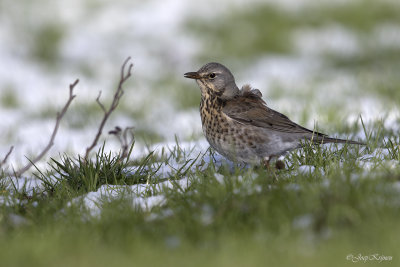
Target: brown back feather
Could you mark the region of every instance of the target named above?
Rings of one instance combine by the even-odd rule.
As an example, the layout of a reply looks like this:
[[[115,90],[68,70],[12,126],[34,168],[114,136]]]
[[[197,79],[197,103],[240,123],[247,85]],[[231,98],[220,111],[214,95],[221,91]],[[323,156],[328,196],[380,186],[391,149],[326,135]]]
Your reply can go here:
[[[240,94],[233,99],[225,102],[225,105],[222,110],[228,117],[240,123],[282,132],[304,134],[308,133],[320,137],[326,137],[326,135],[307,129],[293,122],[286,116],[278,112],[267,107],[265,102],[263,101],[261,92],[257,89],[252,89],[249,85],[245,85],[240,91]]]

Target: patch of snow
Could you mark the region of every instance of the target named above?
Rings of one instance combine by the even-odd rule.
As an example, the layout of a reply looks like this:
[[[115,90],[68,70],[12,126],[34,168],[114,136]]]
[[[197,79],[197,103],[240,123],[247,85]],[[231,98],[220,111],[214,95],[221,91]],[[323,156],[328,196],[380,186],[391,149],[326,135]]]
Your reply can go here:
[[[396,190],[396,191],[400,193],[400,181],[397,181],[393,183],[392,188]]]
[[[286,187],[283,187],[287,190],[292,191],[299,191],[301,190],[301,186],[299,184],[295,183],[291,183],[284,186]]]
[[[20,200],[12,197],[12,195],[10,196],[6,196],[0,195],[0,205],[11,206],[20,204]]]
[[[372,160],[377,159],[381,161],[385,160],[385,156],[386,158],[389,154],[389,153],[388,149],[380,148],[376,148],[372,153],[364,155],[358,158],[358,161],[368,161]]]
[[[303,87],[307,87],[311,82],[309,79],[312,73],[321,68],[321,62],[314,58],[304,57],[296,57],[267,55],[262,57],[247,70],[242,73],[244,79],[239,76],[238,85],[243,84],[248,84],[251,80],[251,86],[262,91],[264,98],[269,95],[265,93],[272,87],[278,85],[284,89],[289,91],[292,90],[298,90]]]
[[[81,203],[82,201],[84,207],[89,210],[91,216],[99,216],[101,213],[101,206],[104,201],[111,201],[123,197],[127,197],[132,198],[132,206],[135,208],[139,208],[146,211],[150,211],[154,206],[159,206],[165,204],[165,196],[161,195],[156,195],[147,197],[143,197],[136,194],[131,191],[128,186],[121,186],[103,185],[95,192],[90,192],[84,196],[77,197],[71,201],[69,205],[73,205],[75,203]]]
[[[344,27],[338,24],[333,24],[321,28],[299,29],[294,32],[294,41],[295,47],[299,54],[313,57],[331,54],[343,56],[353,56],[359,52],[360,44],[355,33]]]
[[[381,48],[386,49],[399,49],[400,47],[400,27],[398,24],[394,24],[384,23],[385,24],[380,24],[375,27],[372,34],[375,37],[370,39],[374,40]]]
[[[203,225],[210,225],[213,221],[214,213],[214,209],[209,205],[203,205],[202,207],[202,211],[200,217],[200,219]]]
[[[165,244],[168,248],[172,248],[173,249],[179,247],[181,245],[181,241],[179,237],[177,236],[170,236],[165,239]]]
[[[8,217],[11,222],[14,226],[19,226],[28,224],[28,220],[24,217],[20,215],[16,214],[9,214]]]
[[[293,220],[293,227],[297,229],[305,229],[311,226],[313,219],[312,215],[308,214],[307,214],[305,215],[304,215],[297,217]]]
[[[6,189],[11,192],[17,191],[18,192],[25,192],[28,196],[32,196],[33,192],[36,191],[42,191],[44,188],[43,182],[35,177],[26,177],[24,176],[19,178],[11,177],[6,177],[2,179],[2,182],[6,185]]]
[[[215,173],[214,176],[218,183],[223,184],[224,184],[224,175],[217,173]]]
[[[315,171],[315,167],[314,166],[306,165],[301,165],[303,166],[299,166],[298,171],[301,174],[311,174]]]

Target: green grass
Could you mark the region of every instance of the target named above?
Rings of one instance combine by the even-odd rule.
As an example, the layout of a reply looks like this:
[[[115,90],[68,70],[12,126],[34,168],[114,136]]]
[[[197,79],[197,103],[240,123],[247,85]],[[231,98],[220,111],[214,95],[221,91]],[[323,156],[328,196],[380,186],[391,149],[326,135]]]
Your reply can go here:
[[[400,100],[400,81],[396,76],[391,76],[392,72],[386,72],[386,75],[382,75],[382,77],[375,77],[373,74],[369,75],[369,78],[366,78],[365,86],[364,87],[366,91],[371,93],[373,96],[381,98],[386,103],[389,105],[397,106]]]
[[[285,170],[268,171],[262,168],[236,168],[232,170],[226,165],[219,166],[211,164],[204,169],[201,154],[195,164],[196,154],[190,155],[180,149],[179,144],[171,151],[165,151],[161,156],[151,153],[146,157],[132,161],[122,160],[100,149],[91,162],[65,156],[58,160],[51,160],[49,170],[40,172],[36,175],[45,182],[44,190],[35,192],[11,192],[2,185],[1,197],[9,197],[15,201],[8,204],[1,204],[0,229],[0,256],[5,266],[51,266],[58,262],[63,266],[119,266],[128,264],[166,266],[208,265],[219,266],[263,266],[266,260],[275,266],[303,265],[316,266],[342,266],[354,264],[345,259],[348,254],[359,254],[368,255],[376,253],[394,257],[392,264],[396,263],[400,213],[398,190],[393,184],[400,182],[400,167],[389,168],[378,156],[369,160],[373,167],[369,171],[365,171],[359,161],[360,156],[369,154],[376,146],[372,140],[392,140],[378,143],[386,146],[389,152],[384,159],[400,162],[399,137],[373,128],[365,131],[371,139],[367,148],[349,146],[337,147],[305,145],[304,149],[289,154],[286,158],[288,166]],[[154,207],[150,210],[143,210],[138,206],[132,206],[133,195],[123,189],[115,199],[100,201],[101,214],[94,217],[78,197],[97,190],[102,184],[131,185],[137,183],[148,184],[149,190],[141,196],[163,194],[166,199],[163,205]],[[159,166],[179,161],[180,168],[165,179],[156,173]],[[158,182],[170,180],[174,186],[152,190]],[[315,166],[315,172],[299,171],[299,167],[305,165]],[[190,182],[189,187],[183,187],[177,182],[185,176]],[[122,171],[133,165],[139,167],[135,173]],[[49,177],[55,178],[51,183]]]
[[[11,86],[7,87],[7,86],[1,91],[3,91],[1,95],[0,96],[0,105],[5,108],[11,109],[19,107],[20,104],[18,98],[17,94],[13,91],[16,90]]]
[[[54,66],[56,64],[59,57],[59,52],[60,46],[64,37],[65,30],[62,24],[56,23],[47,23],[34,31],[33,49],[32,54],[37,60],[50,66]]]
[[[323,5],[304,10],[302,15],[306,15],[305,18],[308,24],[316,26],[333,23],[337,23],[341,24],[347,28],[367,33],[374,29],[377,21],[384,23],[398,23],[400,20],[400,5],[394,1],[384,1],[362,0],[358,0],[347,3],[332,6],[328,5]]]
[[[224,17],[217,20],[199,22],[196,17],[188,23],[188,29],[196,35],[202,35],[201,40],[205,40],[203,54],[199,56],[203,60],[207,58],[211,58],[217,61],[221,58],[231,58],[233,55],[240,58],[247,58],[250,56],[258,55],[263,52],[285,53],[290,51],[291,46],[289,40],[289,34],[294,27],[296,22],[292,16],[288,16],[285,12],[273,6],[267,5],[263,5],[258,8],[252,8],[241,10],[234,10]],[[268,17],[268,21],[264,20]]]

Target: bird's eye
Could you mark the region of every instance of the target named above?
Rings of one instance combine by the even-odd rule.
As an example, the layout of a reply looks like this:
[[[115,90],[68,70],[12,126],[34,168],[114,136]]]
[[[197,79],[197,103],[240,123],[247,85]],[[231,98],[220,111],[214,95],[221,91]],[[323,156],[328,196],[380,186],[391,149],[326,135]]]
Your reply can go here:
[[[217,76],[216,75],[215,73],[211,73],[210,75],[209,73],[209,78],[212,79],[213,79]]]

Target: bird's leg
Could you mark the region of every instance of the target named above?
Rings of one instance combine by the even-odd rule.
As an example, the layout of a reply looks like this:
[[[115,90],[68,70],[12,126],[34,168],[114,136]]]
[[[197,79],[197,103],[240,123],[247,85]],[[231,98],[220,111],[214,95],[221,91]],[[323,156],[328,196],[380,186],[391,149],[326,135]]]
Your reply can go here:
[[[267,170],[271,170],[269,169],[271,168],[269,163],[271,159],[270,157],[265,157],[263,160],[263,164]]]
[[[275,183],[278,179],[276,174],[276,170],[280,170],[285,168],[285,163],[283,161],[279,160],[278,159],[275,163],[275,168],[271,167],[270,162],[270,161],[272,157],[266,157],[263,159],[263,163],[266,169],[272,173],[274,177],[274,179]]]
[[[275,165],[275,169],[280,170],[285,168],[285,163],[281,160],[277,159],[279,160],[276,160]],[[263,163],[266,169],[269,170],[271,169],[270,163],[271,157],[266,157],[263,159]]]
[[[274,178],[274,181],[277,181],[276,170],[277,169],[272,168],[269,163],[270,163],[271,157],[266,157],[263,159],[263,163],[267,171],[268,171],[273,174]]]

